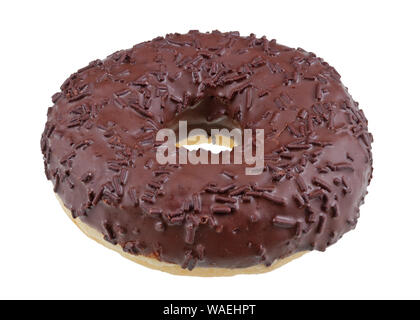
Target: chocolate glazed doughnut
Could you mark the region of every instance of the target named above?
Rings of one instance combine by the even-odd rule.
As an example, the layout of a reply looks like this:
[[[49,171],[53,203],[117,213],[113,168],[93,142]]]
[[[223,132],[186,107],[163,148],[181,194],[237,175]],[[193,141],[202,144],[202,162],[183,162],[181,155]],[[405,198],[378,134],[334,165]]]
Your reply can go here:
[[[187,34],[172,34],[139,44],[130,49],[116,52],[105,59],[92,62],[69,77],[53,97],[41,143],[46,175],[53,183],[54,190],[73,220],[89,236],[139,263],[176,274],[199,275],[226,275],[268,271],[309,250],[323,251],[356,225],[363,200],[372,174],[371,135],[368,131],[366,118],[341,81],[336,70],[318,57],[301,49],[292,49],[253,35],[242,37],[236,32],[227,33],[191,31]],[[155,156],[160,143],[155,140],[157,132],[200,101],[209,101],[205,108],[226,116],[244,129],[264,129],[264,171],[258,175],[245,175],[246,164],[193,165],[189,164],[159,164]]]

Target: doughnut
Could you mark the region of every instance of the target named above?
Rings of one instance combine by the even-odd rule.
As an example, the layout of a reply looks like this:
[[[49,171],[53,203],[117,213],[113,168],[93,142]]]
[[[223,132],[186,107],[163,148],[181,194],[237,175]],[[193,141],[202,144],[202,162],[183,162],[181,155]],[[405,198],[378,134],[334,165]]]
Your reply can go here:
[[[53,96],[41,142],[45,173],[66,213],[87,236],[128,258],[147,267],[179,275],[200,276],[226,276],[270,271],[312,250],[323,251],[355,227],[372,175],[372,135],[368,130],[368,121],[341,81],[339,73],[324,60],[305,50],[286,47],[264,37],[242,36],[237,32],[201,32],[193,30],[185,34],[174,33],[135,45],[132,49],[118,51],[102,60],[95,60],[71,75]],[[188,152],[188,156],[218,158],[217,162],[181,163],[181,155],[187,147],[181,140],[181,122],[206,134],[215,128],[250,133],[249,146],[255,161],[233,162],[233,154],[238,150],[240,157],[247,156],[245,140],[218,154],[205,152],[202,148]],[[174,129],[177,140],[172,150],[169,141],[158,138],[164,130]],[[157,156],[164,145],[168,154],[178,161],[162,163]]]

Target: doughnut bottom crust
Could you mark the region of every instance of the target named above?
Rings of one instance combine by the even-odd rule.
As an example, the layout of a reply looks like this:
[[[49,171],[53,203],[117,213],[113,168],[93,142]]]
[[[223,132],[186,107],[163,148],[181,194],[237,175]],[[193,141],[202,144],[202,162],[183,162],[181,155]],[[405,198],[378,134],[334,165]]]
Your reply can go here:
[[[79,219],[73,219],[70,210],[66,208],[64,204],[58,195],[56,196],[62,207],[71,220],[75,223],[78,228],[90,238],[110,249],[115,251],[124,257],[146,267],[176,275],[188,276],[211,277],[217,277],[232,276],[242,274],[256,274],[269,272],[284,265],[293,260],[300,257],[309,251],[298,252],[285,258],[276,260],[271,266],[267,267],[262,264],[244,268],[239,268],[231,269],[227,268],[203,267],[197,267],[190,271],[178,265],[157,260],[157,259],[141,255],[132,255],[124,252],[121,246],[112,244],[103,239],[103,235],[95,229],[84,223]]]

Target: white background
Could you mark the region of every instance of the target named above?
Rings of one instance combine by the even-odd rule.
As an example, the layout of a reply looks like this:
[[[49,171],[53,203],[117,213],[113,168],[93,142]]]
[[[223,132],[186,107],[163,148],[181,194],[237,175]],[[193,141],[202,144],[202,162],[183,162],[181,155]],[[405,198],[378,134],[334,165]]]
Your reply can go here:
[[[420,298],[420,191],[419,187],[420,65],[420,22],[418,1],[227,1],[181,1],[86,1],[1,1],[0,8],[0,109],[1,151],[0,194],[0,298],[51,298],[220,299],[365,298]],[[103,58],[115,51],[172,32],[185,32],[190,29],[231,31],[238,30],[244,36],[252,32],[292,47],[301,47],[322,57],[340,72],[342,79],[369,119],[369,127],[374,136],[374,176],[357,228],[323,253],[313,252],[271,273],[229,278],[204,278],[178,277],[146,269],[127,260],[90,240],[78,230],[63,212],[54,196],[51,184],[45,179],[39,141],[46,119],[47,108],[51,105],[50,97],[70,74],[96,58]]]

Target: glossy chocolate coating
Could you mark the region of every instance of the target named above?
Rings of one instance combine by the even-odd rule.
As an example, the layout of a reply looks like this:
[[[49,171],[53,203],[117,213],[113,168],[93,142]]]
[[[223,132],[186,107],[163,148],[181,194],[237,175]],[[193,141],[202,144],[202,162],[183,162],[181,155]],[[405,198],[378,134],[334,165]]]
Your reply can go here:
[[[54,182],[54,189],[74,216],[103,233],[105,240],[121,245],[126,252],[150,256],[191,269],[195,266],[237,268],[261,264],[269,265],[275,260],[303,250],[324,250],[357,224],[360,206],[371,178],[372,168],[371,145],[372,137],[367,128],[367,120],[340,80],[339,74],[323,60],[301,49],[292,49],[253,35],[241,38],[238,33],[202,33],[191,31],[186,35],[172,34],[139,44],[128,50],[119,51],[102,60],[97,60],[70,76],[53,97],[54,106],[48,109],[48,119],[41,141],[47,178]],[[208,104],[217,114],[229,117],[243,128],[265,129],[265,170],[261,175],[245,176],[245,165],[160,165],[156,160],[156,131],[166,127],[179,113],[204,99],[218,102]]]

